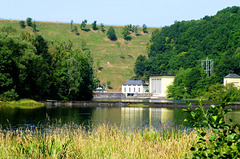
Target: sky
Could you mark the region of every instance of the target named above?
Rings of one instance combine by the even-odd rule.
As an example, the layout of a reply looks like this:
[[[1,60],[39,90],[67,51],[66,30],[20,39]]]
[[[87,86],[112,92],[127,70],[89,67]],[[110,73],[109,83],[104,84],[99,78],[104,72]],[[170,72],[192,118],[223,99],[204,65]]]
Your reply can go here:
[[[21,20],[26,20],[27,17],[31,17],[34,21],[59,22],[65,22],[70,23],[72,19],[74,23],[81,23],[85,18],[91,25],[95,20],[98,24],[102,23],[105,25],[114,25],[123,26],[129,24],[142,26],[144,23],[149,27],[162,27],[171,25],[176,21],[198,20],[207,15],[209,16],[213,16],[219,11],[225,8],[235,6],[240,6],[240,0],[116,0],[46,0],[41,0],[37,1],[29,0],[0,0],[0,19]]]

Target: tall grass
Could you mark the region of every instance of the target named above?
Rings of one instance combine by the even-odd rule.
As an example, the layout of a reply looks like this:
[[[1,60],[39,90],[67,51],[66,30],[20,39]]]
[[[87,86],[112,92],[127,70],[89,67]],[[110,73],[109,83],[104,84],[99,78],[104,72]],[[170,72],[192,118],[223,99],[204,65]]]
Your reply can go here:
[[[105,124],[93,128],[91,132],[80,126],[69,127],[57,128],[47,132],[43,132],[37,129],[35,131],[23,130],[19,129],[15,131],[11,130],[0,130],[0,156],[3,158],[112,158],[165,158],[183,158],[186,153],[190,153],[190,147],[196,140],[196,136],[194,131],[188,133],[179,130],[165,129],[164,131],[158,132],[153,129],[138,130],[132,131],[124,131],[123,129]]]

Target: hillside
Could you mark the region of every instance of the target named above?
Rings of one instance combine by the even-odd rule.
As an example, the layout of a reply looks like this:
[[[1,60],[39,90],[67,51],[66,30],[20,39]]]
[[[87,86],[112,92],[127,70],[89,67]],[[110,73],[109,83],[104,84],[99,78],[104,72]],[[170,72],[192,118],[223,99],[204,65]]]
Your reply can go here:
[[[223,78],[230,73],[240,74],[240,29],[240,7],[233,6],[235,7],[229,7],[220,11],[215,16],[206,16],[199,20],[185,21],[176,21],[173,25],[164,27],[162,28],[161,32],[154,31],[148,46],[148,58],[141,57],[140,55],[136,63],[136,71],[138,78],[147,79],[150,74],[174,74],[176,75],[173,87],[168,90],[169,96],[178,99],[186,99],[203,97],[213,89],[222,85],[223,83]],[[211,92],[221,92],[223,95],[223,90],[217,89]],[[207,72],[203,70],[212,70]],[[207,62],[206,59],[212,60]],[[215,85],[217,83],[220,85]]]
[[[106,31],[104,33],[98,30],[94,31],[91,29],[91,25],[87,25],[86,31],[80,31],[80,24],[73,24],[78,26],[79,36],[74,35],[70,30],[70,23],[58,23],[40,22],[36,22],[38,32],[36,33],[41,35],[48,41],[66,41],[71,40],[76,48],[86,47],[89,48],[92,54],[96,68],[101,66],[101,70],[96,69],[96,74],[100,81],[104,83],[110,80],[112,89],[107,91],[121,91],[121,84],[131,78],[134,74],[133,70],[135,61],[139,55],[147,55],[146,50],[146,43],[150,41],[152,31],[157,28],[148,28],[148,33],[143,33],[140,26],[138,30],[139,36],[134,35],[132,34],[130,35],[132,39],[129,41],[124,40],[121,34],[123,27],[119,26],[113,26],[115,30],[118,39],[115,41],[110,41],[106,36],[107,29],[111,26],[104,26]],[[5,26],[11,26],[15,28],[19,32],[28,32],[33,33],[31,28],[28,27],[22,30],[19,25],[19,21],[0,20],[0,27]]]
[[[181,67],[185,69],[196,67],[201,67],[201,60],[212,59],[214,62],[213,71],[218,78],[218,81],[221,82],[224,76],[232,72],[239,74],[240,70],[239,60],[240,42],[239,38],[240,32],[240,7],[229,7],[220,11],[215,16],[206,16],[199,20],[185,21],[180,22],[176,21],[173,25],[169,26],[163,27],[161,32],[154,32],[149,45],[148,57],[145,61],[145,67],[140,69],[142,73],[143,71],[146,78],[151,74],[176,74]]]

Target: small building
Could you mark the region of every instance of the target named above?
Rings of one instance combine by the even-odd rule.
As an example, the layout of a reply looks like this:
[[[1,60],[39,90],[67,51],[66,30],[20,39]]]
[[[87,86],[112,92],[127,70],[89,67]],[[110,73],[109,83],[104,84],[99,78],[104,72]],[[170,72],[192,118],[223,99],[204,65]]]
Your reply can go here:
[[[225,87],[227,83],[233,83],[235,87],[236,87],[240,88],[240,76],[234,73],[232,73],[228,74],[228,75],[224,77],[224,85]]]
[[[140,80],[128,80],[128,81],[122,84],[122,93],[126,95],[124,96],[135,96],[137,94],[143,94],[147,92],[148,92],[148,83],[147,85],[144,81]]]
[[[163,98],[166,98],[167,96],[167,87],[173,83],[175,76],[176,75],[168,75],[152,74],[154,75],[150,75],[149,80],[149,91],[152,97],[153,96],[159,97]]]

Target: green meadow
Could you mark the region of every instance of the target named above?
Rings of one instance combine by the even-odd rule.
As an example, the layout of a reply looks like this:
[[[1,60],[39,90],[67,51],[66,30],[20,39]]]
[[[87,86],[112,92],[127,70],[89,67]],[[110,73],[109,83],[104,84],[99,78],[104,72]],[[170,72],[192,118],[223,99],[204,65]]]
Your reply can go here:
[[[106,83],[110,80],[112,89],[107,91],[121,91],[121,84],[125,82],[135,75],[133,70],[135,61],[139,55],[147,55],[146,50],[146,43],[150,41],[152,31],[157,28],[147,28],[148,33],[142,33],[142,27],[138,27],[138,37],[134,34],[130,34],[131,40],[127,41],[123,39],[123,35],[121,33],[123,29],[123,26],[113,26],[116,33],[118,39],[115,41],[111,41],[107,38],[106,33],[110,26],[104,26],[105,32],[101,32],[100,30],[92,30],[91,24],[87,25],[85,31],[80,30],[80,24],[72,24],[77,25],[80,35],[78,36],[71,32],[70,22],[68,23],[41,22],[40,22],[36,22],[38,32],[36,33],[43,36],[46,40],[51,41],[66,41],[71,40],[76,48],[89,48],[93,56],[96,73],[96,75],[102,83]],[[5,26],[11,26],[17,29],[18,33],[25,32],[29,32],[33,34],[32,28],[28,27],[21,29],[19,25],[19,21],[0,20],[0,27]],[[100,67],[101,69],[96,69]]]

